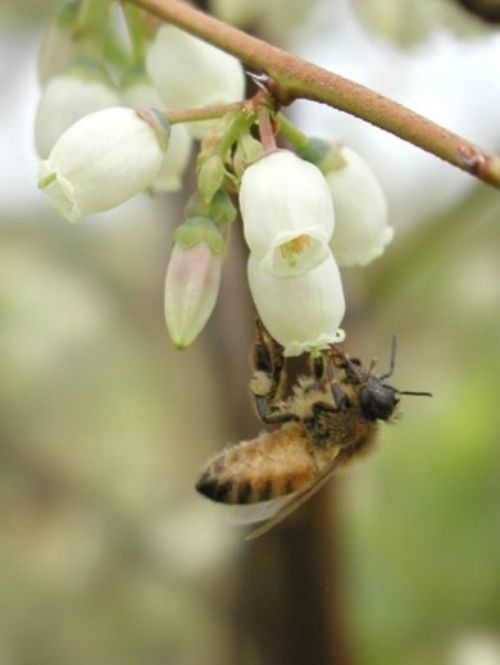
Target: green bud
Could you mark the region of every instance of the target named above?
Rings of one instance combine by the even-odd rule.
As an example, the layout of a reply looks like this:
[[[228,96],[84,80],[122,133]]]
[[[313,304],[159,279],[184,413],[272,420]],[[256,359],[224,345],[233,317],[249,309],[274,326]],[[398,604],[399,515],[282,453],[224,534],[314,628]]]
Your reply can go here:
[[[239,140],[234,156],[233,163],[235,171],[238,177],[241,177],[245,169],[252,163],[258,160],[262,156],[264,151],[261,143],[247,132]]]
[[[208,203],[211,201],[217,190],[219,190],[222,185],[225,175],[225,170],[222,158],[218,155],[212,155],[203,163],[199,169],[197,178],[198,184],[198,188],[204,201]]]
[[[217,223],[230,223],[234,222],[237,216],[237,209],[230,197],[224,190],[220,189],[213,196],[210,206],[210,218],[212,219]]]

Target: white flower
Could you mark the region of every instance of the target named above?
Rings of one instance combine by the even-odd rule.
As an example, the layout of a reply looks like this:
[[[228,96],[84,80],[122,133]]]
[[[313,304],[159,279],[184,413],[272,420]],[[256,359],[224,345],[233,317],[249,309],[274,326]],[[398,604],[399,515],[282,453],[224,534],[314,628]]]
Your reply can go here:
[[[176,124],[171,127],[169,142],[168,153],[165,157],[159,173],[152,185],[152,190],[160,192],[172,192],[179,191],[182,186],[182,178],[188,164],[191,153],[192,139],[186,128],[183,124]],[[163,105],[157,92],[148,79],[144,76],[133,81],[122,90],[122,100],[128,106],[135,108],[147,107],[161,109]]]
[[[367,264],[382,254],[386,246],[391,242],[394,232],[392,227],[388,225],[388,214],[386,198],[379,183],[371,169],[359,155],[349,148],[343,146],[340,150],[340,156],[346,164],[337,169],[329,171],[325,175],[333,197],[336,220],[335,230],[331,242],[331,247],[340,266],[363,265]]]
[[[82,216],[110,209],[122,203],[149,186],[160,170],[167,146],[167,133],[162,135],[160,125],[156,130],[133,110],[123,107],[112,107],[88,115],[76,122],[58,139],[47,160],[41,162],[39,172],[39,187],[46,193],[53,208],[72,223]]]
[[[190,109],[241,101],[245,92],[245,79],[242,66],[237,59],[221,50],[171,25],[162,25],[158,31],[146,57],[146,65],[147,71],[164,104],[167,109]],[[189,123],[189,130],[195,138],[201,138],[206,135],[213,125],[213,121]]]
[[[291,278],[278,278],[265,269],[257,258],[251,254],[248,263],[248,276],[251,293],[259,315],[270,334],[284,347],[284,356],[297,356],[304,352],[313,352],[327,348],[330,344],[341,342],[345,336],[343,331],[339,329],[345,310],[345,301],[339,271],[332,254],[320,265],[300,276]]]
[[[99,76],[96,72],[80,69],[57,76],[49,81],[42,91],[38,105],[35,120],[35,144],[38,155],[42,158],[46,158],[57,140],[66,129],[79,119],[90,113],[109,107],[120,105],[119,97],[103,76]]]
[[[219,291],[224,243],[222,236],[213,222],[202,218],[196,218],[181,226],[178,230],[168,266],[165,283],[165,318],[170,337],[178,349],[185,349],[196,339],[208,320],[214,308]]]
[[[264,265],[276,275],[289,276],[301,274],[325,261],[330,253],[328,246],[334,227],[334,212],[330,190],[320,170],[314,165],[301,159],[290,151],[280,150],[264,156],[245,170],[242,178],[239,199],[245,238],[252,253],[259,259],[264,261]]]

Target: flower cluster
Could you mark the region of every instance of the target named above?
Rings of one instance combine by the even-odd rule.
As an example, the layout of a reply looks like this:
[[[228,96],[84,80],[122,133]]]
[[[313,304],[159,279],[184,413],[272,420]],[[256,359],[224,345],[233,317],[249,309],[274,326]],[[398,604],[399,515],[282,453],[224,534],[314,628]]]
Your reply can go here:
[[[272,336],[283,345],[285,356],[298,355],[305,351],[314,353],[344,339],[344,331],[339,327],[345,313],[345,300],[338,266],[365,264],[377,257],[392,238],[392,229],[387,224],[387,209],[384,195],[374,175],[364,161],[353,150],[325,145],[319,161],[325,172],[289,151],[281,150],[269,153],[247,169],[242,179],[239,199],[245,237],[251,252],[248,264],[248,276],[251,292],[258,311]]]
[[[387,207],[381,187],[365,162],[350,148],[303,137],[297,146],[285,131],[293,149],[278,149],[261,123],[264,116],[271,128],[269,97],[262,101],[258,94],[252,104],[242,104],[245,87],[243,68],[235,58],[175,27],[163,24],[151,39],[150,26],[143,25],[144,46],[140,61],[117,68],[82,56],[68,37],[67,27],[60,35],[65,47],[62,68],[50,55],[56,53],[57,31],[53,26],[45,43],[40,71],[43,88],[35,120],[35,145],[40,156],[39,187],[47,195],[54,210],[73,223],[85,215],[113,208],[141,192],[170,192],[180,190],[195,140],[202,141],[196,159],[197,190],[186,204],[186,218],[176,231],[165,283],[165,317],[170,336],[178,348],[186,348],[197,338],[214,309],[219,289],[223,260],[237,213],[236,198],[243,224],[243,233],[250,252],[247,269],[249,285],[259,315],[271,335],[284,347],[284,355],[314,354],[345,338],[341,325],[346,308],[339,266],[364,265],[380,255],[393,236],[387,221]],[[169,110],[185,114],[184,124],[169,123]],[[198,110],[215,105],[223,109],[217,117]],[[196,109],[201,121],[194,122],[191,109]]]

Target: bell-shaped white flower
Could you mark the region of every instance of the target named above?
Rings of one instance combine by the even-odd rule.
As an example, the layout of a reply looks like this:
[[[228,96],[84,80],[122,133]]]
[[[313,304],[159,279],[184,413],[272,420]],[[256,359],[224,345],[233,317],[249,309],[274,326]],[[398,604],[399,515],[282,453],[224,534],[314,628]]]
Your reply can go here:
[[[90,113],[106,108],[119,105],[120,101],[119,96],[103,75],[94,68],[88,67],[78,67],[50,80],[43,89],[37,108],[34,131],[35,135],[35,146],[39,157],[46,158],[60,135],[79,119]]]
[[[215,306],[219,290],[224,246],[224,239],[214,223],[205,218],[195,218],[185,223],[178,229],[168,266],[165,283],[165,318],[170,337],[178,349],[185,349],[196,339],[208,320]]]
[[[182,186],[182,178],[190,159],[192,144],[192,139],[184,124],[176,124],[171,127],[168,151],[158,175],[152,184],[152,190],[159,192],[172,192],[179,191]],[[122,91],[122,100],[128,106],[135,108],[147,107],[160,109],[164,106],[156,90],[145,76],[141,76],[130,81]]]
[[[146,58],[147,71],[164,104],[167,109],[183,109],[197,108],[240,101],[245,97],[245,80],[243,68],[236,58],[172,25],[161,25],[148,51]],[[189,130],[194,138],[203,138],[213,126],[213,121],[188,123]]]
[[[251,292],[258,313],[268,331],[284,348],[284,356],[297,356],[304,352],[316,352],[344,339],[345,334],[339,327],[345,313],[345,302],[339,270],[332,255],[319,265],[305,274],[291,278],[283,278],[275,276],[264,267],[258,258],[250,254],[248,265],[248,278]]]
[[[168,130],[161,126],[161,117],[154,129],[153,117],[149,123],[132,110],[124,107],[113,107],[90,114],[79,120],[63,133],[54,146],[47,160],[41,162],[39,170],[39,188],[46,193],[53,208],[69,221],[74,222],[84,215],[103,211],[117,206],[148,187],[156,177],[162,165],[168,143]]]
[[[331,247],[340,266],[365,265],[382,254],[385,248],[393,240],[394,230],[388,223],[388,211],[386,199],[380,184],[372,171],[363,159],[351,149],[342,145],[339,155],[343,163],[340,167],[326,172],[325,176],[331,191],[335,208],[336,224],[331,243]]]
[[[266,269],[279,276],[292,276],[304,273],[326,260],[330,253],[328,246],[334,227],[334,212],[330,190],[321,171],[314,165],[299,158],[292,151],[280,150],[266,155],[246,169],[242,177],[239,200],[245,238],[248,245],[255,257],[263,261]]]

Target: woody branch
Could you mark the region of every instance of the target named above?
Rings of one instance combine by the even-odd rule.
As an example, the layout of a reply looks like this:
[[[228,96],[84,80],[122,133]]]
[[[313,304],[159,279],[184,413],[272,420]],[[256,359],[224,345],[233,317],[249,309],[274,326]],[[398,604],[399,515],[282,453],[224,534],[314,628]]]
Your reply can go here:
[[[180,0],[128,0],[146,11],[191,33],[234,55],[248,66],[269,76],[273,83],[273,93],[280,104],[287,105],[297,99],[307,99],[323,103],[371,123],[407,141],[494,186],[500,189],[500,158],[485,151],[457,135],[441,127],[430,120],[367,88],[310,63],[224,23],[211,16],[191,7]]]

